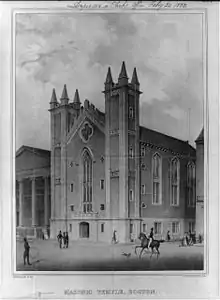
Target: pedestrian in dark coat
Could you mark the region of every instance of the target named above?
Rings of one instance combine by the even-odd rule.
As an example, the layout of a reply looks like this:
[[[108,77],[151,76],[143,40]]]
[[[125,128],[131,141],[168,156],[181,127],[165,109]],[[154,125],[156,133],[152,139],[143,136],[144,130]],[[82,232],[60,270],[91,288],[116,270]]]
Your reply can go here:
[[[189,231],[189,245],[193,245],[193,238],[192,240],[193,235],[190,229]]]
[[[67,231],[65,236],[66,238],[66,248],[68,248],[69,240],[68,232]]]
[[[186,239],[186,244],[188,247],[189,243],[189,239],[188,234],[187,232],[185,237]]]
[[[117,236],[116,235],[117,231],[115,229],[113,232],[112,242],[115,243],[113,244],[117,243]]]
[[[62,232],[60,231],[57,237],[60,248],[62,248],[62,241],[63,235],[62,237]]]
[[[63,233],[63,240],[64,248],[66,248],[66,235],[64,231]]]
[[[167,240],[169,243],[170,239],[170,231],[168,229],[167,236]]]
[[[26,258],[27,260],[28,265],[32,265],[31,264],[29,260],[29,255],[30,247],[28,242],[26,238],[24,238],[24,251],[23,255],[24,265],[26,264]]]

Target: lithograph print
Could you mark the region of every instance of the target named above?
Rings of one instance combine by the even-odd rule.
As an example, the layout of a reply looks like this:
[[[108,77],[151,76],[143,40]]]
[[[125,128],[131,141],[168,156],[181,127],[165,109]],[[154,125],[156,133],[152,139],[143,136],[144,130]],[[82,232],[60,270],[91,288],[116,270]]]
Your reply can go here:
[[[218,3],[178,1],[63,1],[42,2],[0,2],[2,8],[0,32],[3,42],[1,46],[1,145],[1,185],[0,258],[0,295],[5,299],[41,299],[93,299],[112,298],[116,299],[175,298],[219,298],[219,205],[218,200],[219,172],[219,152],[218,35]]]
[[[203,110],[204,96],[203,15],[186,13],[167,14],[149,13],[82,13],[17,13],[15,17],[16,85],[16,270],[21,271],[116,271],[180,270],[204,270],[204,133]]]

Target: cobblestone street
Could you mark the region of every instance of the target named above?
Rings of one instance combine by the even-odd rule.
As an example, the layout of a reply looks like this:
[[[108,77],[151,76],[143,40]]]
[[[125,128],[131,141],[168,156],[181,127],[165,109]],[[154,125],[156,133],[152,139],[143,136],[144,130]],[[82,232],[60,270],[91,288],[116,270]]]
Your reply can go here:
[[[159,260],[154,254],[150,260],[150,252],[145,253],[140,260],[135,253],[135,244],[120,244],[112,245],[101,243],[95,243],[84,241],[70,242],[68,249],[60,249],[57,241],[53,240],[35,240],[30,242],[30,258],[31,266],[23,265],[23,241],[17,241],[17,271],[101,271],[128,271],[167,270],[203,270],[203,255],[204,249],[203,245],[196,245],[189,247],[179,247],[179,243],[162,243],[160,247],[160,255]],[[122,255],[123,252],[131,255],[128,257]],[[140,249],[136,250],[139,254]]]

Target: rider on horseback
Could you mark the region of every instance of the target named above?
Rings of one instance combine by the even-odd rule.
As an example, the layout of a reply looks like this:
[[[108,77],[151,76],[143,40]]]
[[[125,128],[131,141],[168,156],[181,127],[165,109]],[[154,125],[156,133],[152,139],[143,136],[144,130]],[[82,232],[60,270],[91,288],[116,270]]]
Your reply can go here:
[[[149,249],[150,246],[153,240],[153,234],[154,236],[153,229],[152,227],[149,235],[149,242],[147,248]]]

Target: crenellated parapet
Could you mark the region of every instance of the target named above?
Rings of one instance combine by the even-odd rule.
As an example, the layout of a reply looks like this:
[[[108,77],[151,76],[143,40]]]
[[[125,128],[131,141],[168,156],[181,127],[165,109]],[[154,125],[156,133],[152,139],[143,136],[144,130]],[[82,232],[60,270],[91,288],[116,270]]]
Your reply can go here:
[[[105,119],[105,114],[102,112],[97,108],[96,108],[94,104],[90,103],[91,102],[87,99],[85,99],[84,103],[84,107],[83,107],[85,111],[89,112],[89,113],[102,123],[104,123]]]
[[[104,125],[105,119],[105,114],[95,107],[95,105],[91,103],[88,99],[85,99],[83,105],[81,103],[78,89],[76,89],[74,96],[73,101],[69,100],[67,88],[66,84],[65,83],[60,100],[59,102],[57,99],[56,93],[55,89],[53,89],[50,104],[50,111],[55,118],[63,111],[67,112],[66,116],[67,120],[67,131],[66,133],[67,135],[74,126],[78,120],[84,113],[86,111],[95,119]]]

